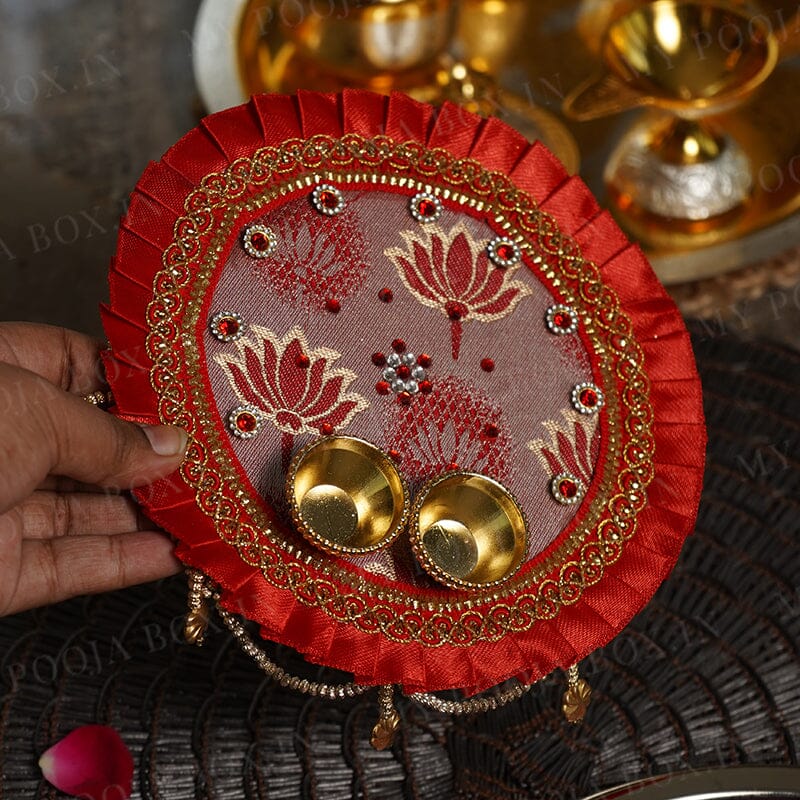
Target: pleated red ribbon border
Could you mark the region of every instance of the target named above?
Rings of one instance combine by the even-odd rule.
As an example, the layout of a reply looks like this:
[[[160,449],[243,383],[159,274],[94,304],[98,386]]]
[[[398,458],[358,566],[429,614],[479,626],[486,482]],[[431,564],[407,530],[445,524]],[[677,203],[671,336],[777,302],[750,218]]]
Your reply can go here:
[[[207,117],[155,163],[150,164],[134,190],[127,216],[121,221],[117,251],[110,270],[110,306],[100,308],[111,351],[104,361],[120,417],[158,424],[158,398],[150,383],[151,364],[144,346],[149,327],[145,317],[164,252],[174,239],[174,222],[185,214],[184,201],[206,175],[222,171],[233,161],[266,146],[277,146],[289,138],[354,133],[367,137],[386,135],[397,141],[417,141],[429,148],[443,147],[456,158],[473,158],[489,170],[501,171],[557,220],[563,233],[574,238],[586,259],[598,265],[604,282],[614,289],[643,349],[654,411],[655,475],[634,535],[615,564],[606,566],[602,580],[550,620],[538,620],[530,631],[465,647],[398,643],[335,621],[322,609],[301,604],[289,591],[274,588],[230,546],[218,539],[212,521],[196,506],[194,492],[177,473],[137,494],[149,516],[166,530],[190,539],[199,531],[194,544],[180,543],[176,552],[185,563],[203,570],[223,586],[223,606],[262,624],[262,635],[297,649],[312,661],[353,673],[359,683],[401,683],[406,691],[429,691],[459,687],[473,692],[515,676],[527,683],[575,662],[609,641],[644,606],[673,567],[685,536],[692,530],[700,498],[706,443],[701,390],[688,335],[678,310],[656,278],[640,249],[629,241],[579,178],[571,177],[541,143],[530,143],[498,118],[483,119],[447,103],[438,111],[398,93],[387,96],[349,89],[340,94],[261,95],[246,104]]]

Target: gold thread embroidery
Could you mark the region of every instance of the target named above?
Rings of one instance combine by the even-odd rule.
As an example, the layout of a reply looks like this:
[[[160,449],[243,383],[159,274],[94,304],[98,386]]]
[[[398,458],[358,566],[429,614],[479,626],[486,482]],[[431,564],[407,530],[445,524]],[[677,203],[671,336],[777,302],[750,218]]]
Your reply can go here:
[[[517,189],[504,174],[485,171],[476,161],[455,159],[444,150],[427,150],[419,143],[395,144],[385,136],[369,140],[350,134],[340,139],[318,136],[264,148],[231,164],[224,172],[208,175],[185,202],[186,215],[175,222],[175,239],[163,254],[163,269],[154,277],[154,298],[147,309],[147,349],[152,360],[151,383],[158,396],[161,420],[186,427],[193,436],[181,474],[195,491],[197,504],[214,522],[221,539],[235,546],[246,563],[258,568],[269,583],[292,592],[299,602],[322,608],[335,620],[351,624],[365,632],[380,632],[397,642],[416,641],[428,646],[466,645],[529,629],[537,619],[554,618],[561,606],[576,603],[585,588],[601,580],[605,567],[619,559],[625,541],[636,533],[636,517],[646,503],[646,489],[653,476],[652,408],[649,402],[649,383],[643,371],[643,354],[614,292],[601,283],[597,266],[583,259],[575,242],[561,234],[553,218],[537,209],[530,196]],[[468,208],[493,214],[495,224],[507,232],[516,227],[522,235],[522,252],[545,256],[538,273],[554,285],[564,301],[577,308],[599,360],[607,397],[607,460],[601,485],[611,496],[595,502],[584,518],[593,537],[586,535],[574,558],[562,564],[556,576],[544,578],[543,568],[528,570],[501,593],[472,600],[437,602],[383,589],[358,577],[348,593],[330,579],[308,574],[313,558],[289,543],[277,548],[271,531],[251,524],[244,490],[224,479],[215,460],[222,451],[203,440],[214,431],[212,412],[187,394],[182,378],[182,363],[192,360],[194,325],[182,296],[204,255],[203,242],[216,222],[214,212],[256,188],[282,182],[283,194],[292,186],[310,186],[321,177],[341,180],[340,170],[355,164],[361,172],[344,176],[350,181],[424,188]],[[386,604],[389,597],[401,596],[408,607],[404,612]],[[224,240],[218,234],[210,248],[212,262],[218,257]],[[571,551],[578,545],[573,540],[556,547],[556,555]],[[620,405],[625,406],[624,431],[616,429]],[[508,598],[524,579],[527,591]],[[616,378],[622,385],[617,398]]]

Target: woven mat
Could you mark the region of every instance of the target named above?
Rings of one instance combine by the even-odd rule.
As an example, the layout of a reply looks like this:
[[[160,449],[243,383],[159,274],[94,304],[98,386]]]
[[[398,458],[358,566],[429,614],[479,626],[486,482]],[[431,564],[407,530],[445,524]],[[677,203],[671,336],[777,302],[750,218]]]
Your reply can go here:
[[[771,345],[745,343],[728,336],[705,340],[698,326],[694,343],[704,383],[710,443],[706,486],[697,526],[672,577],[619,637],[585,662],[584,671],[595,691],[585,723],[574,727],[564,721],[559,710],[564,678],[553,676],[512,706],[484,716],[450,719],[408,703],[402,704],[403,728],[392,750],[378,754],[367,742],[376,714],[374,695],[338,704],[289,693],[266,680],[221,629],[199,650],[181,643],[186,582],[180,578],[101,596],[79,599],[0,621],[2,704],[0,708],[0,798],[59,798],[40,778],[35,761],[47,746],[76,726],[94,721],[115,725],[133,751],[137,767],[134,798],[190,798],[482,798],[579,798],[603,788],[648,775],[690,768],[745,763],[796,764],[800,735],[800,547],[800,403],[800,355]],[[310,675],[319,673],[287,651],[276,652],[279,662]]]

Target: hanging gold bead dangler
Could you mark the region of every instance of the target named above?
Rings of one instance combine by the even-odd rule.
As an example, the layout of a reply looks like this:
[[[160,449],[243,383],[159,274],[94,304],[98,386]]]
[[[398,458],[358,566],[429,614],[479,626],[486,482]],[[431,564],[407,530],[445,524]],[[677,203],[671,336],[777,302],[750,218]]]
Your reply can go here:
[[[199,570],[186,570],[189,583],[189,589],[188,602],[189,610],[186,617],[184,629],[185,640],[190,644],[202,647],[209,621],[209,609],[206,601],[208,594],[205,577]]]
[[[582,722],[591,700],[592,689],[589,685],[579,674],[577,662],[568,669],[568,684],[563,696],[562,711],[568,722],[576,724]]]
[[[371,745],[375,750],[382,751],[392,746],[400,721],[399,715],[394,706],[394,689],[392,685],[380,686],[378,696],[379,716],[378,721],[373,728],[370,740]]]

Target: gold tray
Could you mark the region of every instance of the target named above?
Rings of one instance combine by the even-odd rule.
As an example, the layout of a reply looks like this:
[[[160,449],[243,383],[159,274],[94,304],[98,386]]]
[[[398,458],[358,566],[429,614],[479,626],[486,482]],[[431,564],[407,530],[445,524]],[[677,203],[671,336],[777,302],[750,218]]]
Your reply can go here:
[[[765,259],[800,243],[800,102],[800,58],[785,51],[783,61],[748,105],[715,119],[741,142],[753,165],[755,178],[753,195],[740,212],[716,226],[701,222],[660,233],[634,219],[618,217],[628,232],[644,246],[661,280],[668,284],[683,283],[725,273]],[[472,45],[482,47],[482,64],[496,74],[503,88],[527,105],[534,116],[543,112],[560,115],[561,102],[571,89],[600,70],[596,37],[611,4],[608,0],[585,0],[581,3],[540,0],[534,4],[515,0],[463,0],[455,51],[473,52]],[[241,97],[231,97],[230,105],[258,91],[292,91],[298,88],[338,90],[348,83],[326,72],[299,54],[286,29],[294,23],[279,0],[242,0],[237,4],[238,28],[234,35]],[[584,123],[561,120],[580,146],[581,175],[604,206],[614,210],[602,179],[603,169],[614,144],[641,111]],[[772,0],[762,4],[782,43],[799,36],[800,18],[796,4]],[[403,74],[390,85],[379,79],[370,88],[411,90],[433,82],[433,67]]]

